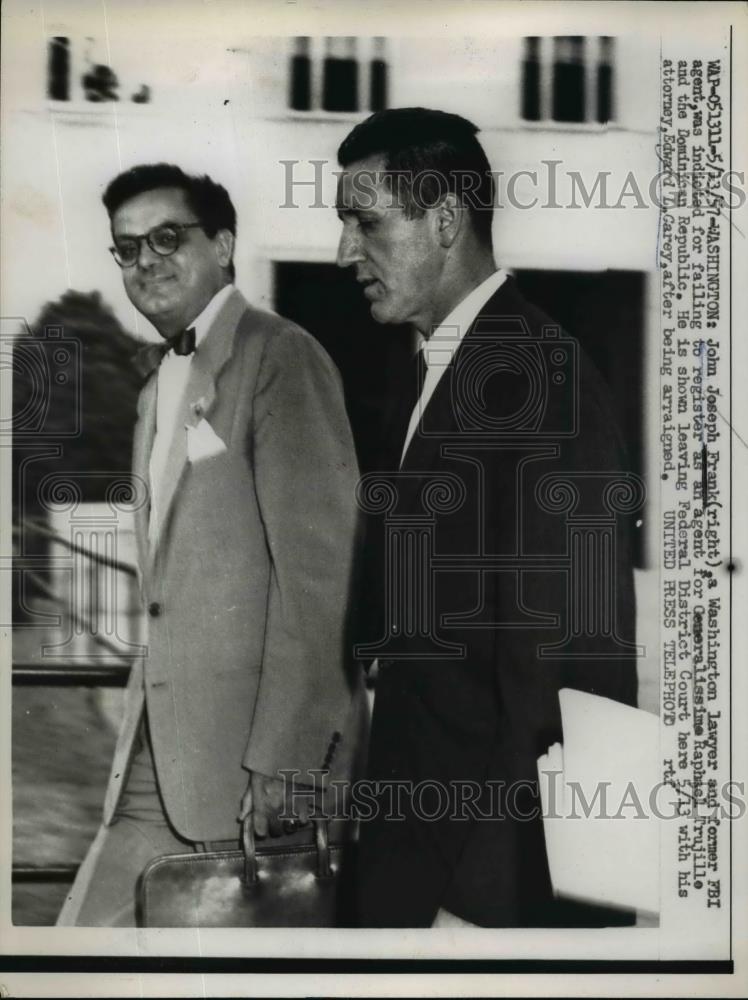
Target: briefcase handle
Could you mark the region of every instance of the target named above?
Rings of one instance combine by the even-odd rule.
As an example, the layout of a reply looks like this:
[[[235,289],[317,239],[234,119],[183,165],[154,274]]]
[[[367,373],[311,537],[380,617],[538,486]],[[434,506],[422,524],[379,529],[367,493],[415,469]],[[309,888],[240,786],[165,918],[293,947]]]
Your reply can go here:
[[[245,885],[255,884],[258,880],[258,874],[255,838],[252,823],[252,816],[250,815],[244,818],[242,825],[242,846],[244,857],[244,870],[243,881]],[[314,828],[315,841],[317,852],[317,878],[329,878],[332,874],[328,837],[327,820],[312,820]]]

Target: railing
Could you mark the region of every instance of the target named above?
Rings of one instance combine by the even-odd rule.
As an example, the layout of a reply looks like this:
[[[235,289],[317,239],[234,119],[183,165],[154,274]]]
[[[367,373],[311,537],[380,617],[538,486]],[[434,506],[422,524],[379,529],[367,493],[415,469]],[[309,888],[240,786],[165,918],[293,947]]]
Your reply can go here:
[[[68,510],[53,512],[49,522],[28,516],[14,530],[14,569],[33,586],[37,597],[36,606],[25,609],[38,620],[25,623],[17,631],[40,635],[36,655],[26,655],[12,663],[12,682],[14,687],[44,686],[49,687],[118,688],[125,686],[133,660],[144,653],[143,642],[145,625],[138,588],[137,572],[132,563],[118,557],[118,551],[132,541],[132,528],[119,510],[113,522],[108,505],[77,505],[74,515]],[[12,869],[13,884],[73,882],[79,865],[55,862],[41,865],[14,863]],[[50,546],[50,558],[22,555],[26,538],[46,539]],[[41,563],[50,572],[49,582],[38,571]],[[53,546],[63,550],[63,559],[51,554]],[[106,506],[106,517],[97,519],[96,512]],[[55,612],[39,610],[40,600]]]
[[[13,686],[30,686],[34,685],[96,687],[122,687],[126,685],[130,669],[130,664],[114,664],[107,666],[101,666],[96,664],[71,666],[71,661],[59,660],[40,665],[35,662],[21,662],[13,664],[12,675]]]

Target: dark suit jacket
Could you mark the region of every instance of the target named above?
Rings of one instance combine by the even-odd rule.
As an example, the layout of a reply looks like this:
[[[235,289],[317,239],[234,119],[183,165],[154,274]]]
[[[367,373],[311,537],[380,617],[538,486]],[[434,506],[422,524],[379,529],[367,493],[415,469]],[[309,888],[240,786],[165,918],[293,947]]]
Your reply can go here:
[[[565,923],[552,900],[537,792],[537,757],[561,737],[558,689],[571,687],[635,704],[633,580],[625,518],[611,515],[611,507],[633,508],[637,501],[602,379],[576,343],[522,297],[510,277],[491,298],[463,340],[425,410],[399,471],[384,477],[394,489],[388,504],[371,502],[367,545],[371,603],[379,609],[360,655],[380,658],[369,758],[369,778],[380,782],[408,782],[421,796],[404,793],[391,809],[392,787],[379,798],[379,815],[362,823],[359,889],[360,917],[364,926],[429,926],[440,906],[480,926],[521,926]],[[415,548],[397,548],[408,523],[431,550],[419,571]],[[401,558],[395,574],[383,555],[409,551],[405,576]],[[408,573],[421,606],[408,601]]]

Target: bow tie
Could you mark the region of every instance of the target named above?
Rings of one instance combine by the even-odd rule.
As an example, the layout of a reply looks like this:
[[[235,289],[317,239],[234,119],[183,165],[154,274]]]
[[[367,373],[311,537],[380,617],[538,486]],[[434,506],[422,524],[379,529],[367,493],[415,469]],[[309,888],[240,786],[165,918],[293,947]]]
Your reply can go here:
[[[176,355],[187,356],[195,351],[196,341],[195,328],[188,328],[158,344],[151,344],[139,349],[133,360],[136,368],[142,376],[147,378],[160,364],[164,356],[172,349]]]

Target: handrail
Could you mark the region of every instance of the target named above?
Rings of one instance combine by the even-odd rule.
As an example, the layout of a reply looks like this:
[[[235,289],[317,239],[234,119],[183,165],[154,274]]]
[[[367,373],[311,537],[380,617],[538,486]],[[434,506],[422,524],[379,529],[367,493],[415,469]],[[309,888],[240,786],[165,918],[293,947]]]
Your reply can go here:
[[[52,686],[83,686],[122,687],[126,685],[131,668],[129,663],[113,663],[109,664],[85,663],[70,665],[69,661],[57,661],[51,660],[47,662],[21,662],[12,664],[12,685],[17,686],[47,685]],[[120,654],[122,658],[133,660],[137,658],[135,654]]]
[[[12,882],[17,883],[72,883],[79,868],[79,864],[58,864],[49,866],[23,865],[12,865]]]
[[[44,596],[56,603],[63,603],[62,599],[35,573],[31,570],[26,570],[27,575]],[[109,650],[111,654],[117,656],[121,655],[121,649],[113,642],[97,632],[88,631],[88,635],[93,641]],[[74,611],[71,609],[68,610],[71,620],[74,624],[86,626],[88,622]]]
[[[48,538],[73,552],[85,555],[92,561],[137,578],[137,569],[132,565],[92,551],[70,541],[57,532],[41,524],[37,521],[27,518],[24,522],[25,528],[30,529],[32,533]],[[14,525],[13,530],[15,535],[21,535],[21,527]],[[15,558],[23,560],[22,556]]]

